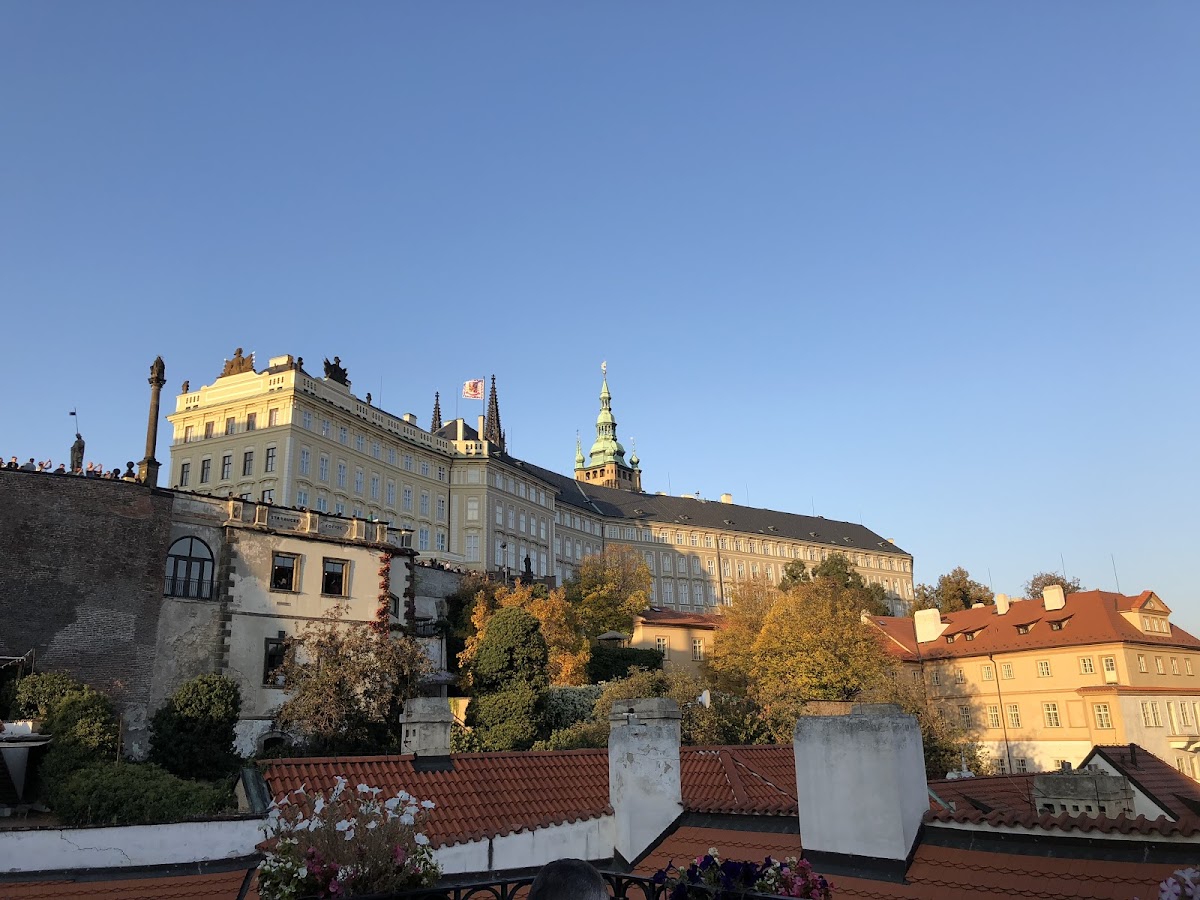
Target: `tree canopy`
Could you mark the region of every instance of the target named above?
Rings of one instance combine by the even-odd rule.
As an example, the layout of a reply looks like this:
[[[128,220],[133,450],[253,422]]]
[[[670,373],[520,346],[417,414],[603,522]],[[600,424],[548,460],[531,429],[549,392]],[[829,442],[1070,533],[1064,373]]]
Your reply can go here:
[[[418,640],[404,635],[379,636],[366,623],[344,623],[335,610],[322,619],[309,624],[303,632],[288,642],[280,671],[288,696],[275,715],[275,725],[281,730],[303,736],[310,745],[327,752],[399,750],[402,735],[400,718],[405,701],[416,694],[420,678],[432,670],[432,664]]]
[[[1025,598],[1033,599],[1040,598],[1045,587],[1054,584],[1061,585],[1065,594],[1077,593],[1086,590],[1077,578],[1068,579],[1058,573],[1050,572],[1040,572],[1031,577],[1024,585]]]
[[[652,580],[650,571],[642,555],[631,547],[614,546],[582,560],[576,575],[565,584],[567,598],[575,609],[585,635],[594,638],[609,631],[616,631],[628,634],[632,631],[634,616],[648,607]]]
[[[543,735],[547,692],[549,685],[549,651],[537,619],[529,612],[516,606],[498,610],[488,621],[469,668],[474,692],[467,708],[467,725],[473,729],[473,737],[484,750],[512,750],[527,749]]]
[[[943,612],[948,613],[970,608],[976,603],[992,604],[994,599],[992,590],[987,586],[971,579],[968,571],[962,567],[956,567],[950,572],[939,577],[936,585],[919,584],[914,588],[915,599],[912,610],[936,608]]]

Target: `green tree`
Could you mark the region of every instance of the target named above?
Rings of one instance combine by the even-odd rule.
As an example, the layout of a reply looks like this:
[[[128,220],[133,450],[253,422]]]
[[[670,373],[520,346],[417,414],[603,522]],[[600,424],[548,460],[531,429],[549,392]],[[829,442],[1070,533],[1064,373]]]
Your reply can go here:
[[[891,665],[876,629],[861,620],[861,592],[841,585],[834,578],[819,578],[782,596],[770,611],[752,649],[753,658],[750,669],[751,697],[763,707],[778,740],[790,739],[791,730],[807,702],[821,700],[853,700],[885,676]]]
[[[335,753],[397,751],[402,741],[400,716],[406,699],[416,695],[420,678],[432,670],[432,664],[417,639],[399,634],[379,636],[367,624],[342,622],[336,610],[310,625],[299,635],[288,642],[280,670],[288,696],[275,715],[275,728],[303,737],[313,751]]]
[[[1061,585],[1065,594],[1077,593],[1086,590],[1077,578],[1068,579],[1058,573],[1048,572],[1040,572],[1031,577],[1024,585],[1025,597],[1031,599],[1040,598],[1045,587],[1052,585]]]
[[[805,562],[800,559],[795,559],[785,564],[779,586],[780,591],[787,591],[798,585],[811,580],[811,575]]]
[[[549,652],[538,621],[530,612],[515,606],[501,609],[489,618],[470,664],[473,695],[468,705],[466,719],[480,745],[487,750],[528,749],[543,734],[547,693],[549,686]]]
[[[234,750],[235,728],[240,714],[241,702],[240,689],[232,679],[221,675],[207,674],[185,682],[152,717],[150,760],[178,777],[212,780],[231,774],[242,761]]]
[[[57,703],[67,695],[84,690],[84,685],[73,677],[63,672],[45,672],[28,675],[19,681],[16,690],[14,705],[17,716],[28,718],[47,718]]]
[[[642,555],[631,547],[620,545],[606,548],[602,553],[593,555],[583,560],[575,577],[565,584],[567,598],[575,608],[585,635],[592,639],[608,631],[617,631],[628,634],[632,631],[634,616],[648,607],[651,583],[651,573]]]
[[[913,606],[914,611],[927,608],[936,608],[943,612],[948,613],[970,608],[976,603],[992,604],[994,600],[992,591],[989,587],[971,579],[968,571],[962,567],[956,567],[950,573],[940,576],[935,586],[920,584],[914,589],[915,600]]]

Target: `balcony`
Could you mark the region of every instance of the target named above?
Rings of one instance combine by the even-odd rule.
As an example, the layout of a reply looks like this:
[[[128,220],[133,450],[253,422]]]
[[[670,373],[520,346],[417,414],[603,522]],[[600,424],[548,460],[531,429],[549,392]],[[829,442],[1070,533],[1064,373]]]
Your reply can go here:
[[[179,578],[171,576],[165,576],[164,583],[164,596],[169,597],[208,600],[212,600],[212,580],[196,578]]]
[[[386,894],[371,895],[371,900],[524,900],[536,876],[536,871],[522,876],[468,881],[456,881],[452,876],[437,887]],[[602,875],[608,884],[610,896],[615,900],[657,900],[663,896],[664,889],[649,878],[603,871]],[[747,898],[763,896],[749,893],[740,896]]]

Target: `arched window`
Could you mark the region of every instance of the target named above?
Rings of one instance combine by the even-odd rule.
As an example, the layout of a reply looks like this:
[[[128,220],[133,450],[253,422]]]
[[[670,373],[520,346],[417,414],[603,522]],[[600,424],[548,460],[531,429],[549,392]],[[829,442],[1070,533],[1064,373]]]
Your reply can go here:
[[[202,540],[194,537],[184,537],[174,542],[169,549],[166,561],[164,596],[203,599],[212,599],[213,564],[214,560],[212,552]]]

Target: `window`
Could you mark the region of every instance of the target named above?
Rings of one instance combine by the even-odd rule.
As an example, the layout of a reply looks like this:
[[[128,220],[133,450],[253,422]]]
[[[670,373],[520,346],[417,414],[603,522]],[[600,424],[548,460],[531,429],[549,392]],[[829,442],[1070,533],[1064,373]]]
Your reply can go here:
[[[422,551],[429,551],[429,541],[430,531],[427,526],[421,526],[418,532],[418,549]]]
[[[211,599],[212,590],[213,554],[206,544],[198,538],[186,537],[177,540],[170,546],[166,561],[164,596],[203,599]]]
[[[402,460],[403,468],[408,471],[413,471],[413,457],[409,454],[405,454]]]
[[[299,458],[300,475],[308,475],[310,471],[310,451],[306,448],[301,448]]]
[[[674,599],[673,593],[674,589],[674,585],[672,581],[663,581],[663,599],[665,604],[673,605]]]
[[[365,438],[361,433],[355,436],[355,447],[357,451],[361,453],[365,452]]]
[[[446,468],[443,466],[438,466],[437,471],[437,477],[438,481],[443,482],[446,480]],[[544,498],[542,498],[542,505],[544,505]]]
[[[303,489],[297,490],[296,499],[297,506],[303,509],[307,508],[309,500],[308,492]]]
[[[1181,727],[1190,728],[1191,726],[1191,719],[1189,705],[1187,702],[1179,701],[1180,721]]]
[[[446,501],[444,497],[438,497],[436,505],[436,519],[439,521],[445,521],[446,505]]]
[[[1003,663],[1001,666],[1001,677],[1006,680],[1011,679],[1014,677],[1013,667],[1011,663]]]
[[[1055,631],[1061,631],[1064,626],[1064,620],[1058,620],[1049,622],[1050,630]]]
[[[1148,671],[1146,660],[1146,657],[1142,654],[1138,654],[1137,659],[1139,672],[1144,673]]]
[[[939,686],[941,682],[940,676],[940,672],[937,670],[933,670],[931,673],[931,685],[935,686]]]
[[[186,426],[185,425],[183,443],[188,443],[194,441],[194,427],[190,425]]]
[[[372,442],[371,447],[371,454],[373,458],[377,459],[381,459],[381,445],[377,442]]]
[[[988,664],[984,664],[982,667],[982,680],[987,681],[994,681],[994,670],[992,665]]]
[[[183,462],[180,467],[179,485],[182,487],[187,487],[189,483],[191,466],[190,462]]]
[[[1027,758],[1018,757],[1014,759],[1014,768],[1016,773],[1024,773],[1028,772]]]
[[[364,471],[360,468],[356,468],[354,482],[354,490],[357,495],[362,495],[364,490]]]
[[[1175,675],[1180,675],[1179,671],[1178,662],[1177,658],[1171,657],[1169,661],[1172,674]],[[205,479],[203,475],[203,468],[201,481],[203,482]]]
[[[955,684],[964,684],[966,680],[965,677],[965,671],[961,668],[955,668]]]
[[[472,533],[465,536],[465,553],[467,562],[479,562],[479,534]]]
[[[1046,727],[1055,728],[1061,727],[1061,720],[1056,702],[1043,702],[1043,708],[1044,720]]]
[[[215,423],[210,421],[205,423],[204,428],[204,437],[207,439],[212,438],[214,435]]]
[[[319,457],[318,479],[323,482],[329,482],[329,457],[324,455]]]
[[[1051,677],[1051,671],[1050,662],[1046,660],[1041,660],[1037,662],[1038,677]]]
[[[294,592],[299,590],[299,557],[292,554],[280,553],[273,553],[271,584],[271,590]]]
[[[705,658],[705,649],[703,639],[699,638],[694,638],[692,641],[692,657],[693,661],[703,661]]]
[[[284,662],[285,648],[285,640],[281,638],[267,638],[264,643],[263,686],[270,687],[283,687],[283,675],[277,671],[281,668]]]
[[[1143,723],[1145,727],[1161,727],[1161,717],[1158,703],[1154,701],[1143,701],[1141,704]]]
[[[345,462],[339,461],[337,465],[336,486],[343,489],[346,487],[347,481],[347,467]]]
[[[1189,676],[1193,675],[1192,664],[1190,658],[1185,658],[1184,662],[1185,664],[1185,673]]]
[[[970,706],[959,706],[959,723],[962,728],[968,729],[972,727],[972,718]]]
[[[422,491],[420,498],[420,515],[425,516],[429,516],[430,510],[430,495],[426,492]]]
[[[339,426],[338,433],[338,439],[341,444],[346,445],[348,444],[349,433],[347,427],[343,426]]]
[[[236,419],[232,417],[228,417],[225,422],[225,435],[233,435],[236,430]]]
[[[256,430],[256,425],[257,417],[256,413],[248,413],[246,419],[246,431],[249,432]]]
[[[274,493],[273,489],[266,489],[261,492],[261,501],[264,503],[270,504],[274,502]]]
[[[347,595],[347,572],[348,564],[346,560],[324,559],[323,563],[322,586],[322,594],[341,597]]]
[[[331,422],[327,419],[322,419],[320,429],[322,436],[329,437],[331,432]]]
[[[439,529],[436,535],[436,550],[445,552],[446,548],[446,535],[443,530]]]
[[[1116,666],[1115,657],[1111,656],[1102,657],[1102,666],[1105,673],[1113,673],[1115,676],[1116,670]]]
[[[1161,675],[1165,674],[1164,666],[1162,657],[1155,656],[1155,662],[1157,674]]]
[[[1100,703],[1098,704],[1093,704],[1093,711],[1096,727],[1098,729],[1109,729],[1113,728],[1110,707],[1108,703]]]
[[[275,464],[277,451],[275,447],[267,447],[264,463],[264,472],[270,473],[275,471]]]
[[[987,706],[988,727],[995,729],[1001,727],[1001,723],[999,705],[992,704]]]
[[[312,430],[312,424],[313,420],[311,411],[305,410],[302,413],[302,427],[306,430]]]
[[[372,474],[370,484],[370,495],[372,500],[378,500],[380,496],[380,477],[376,474]]]
[[[1032,626],[1028,624],[1024,624],[1016,626],[1016,630],[1018,634],[1028,634],[1030,631]]]
[[[252,476],[253,472],[253,467],[254,451],[249,450],[244,452],[243,457],[243,461],[242,472],[243,476]]]
[[[279,410],[276,408],[268,410],[268,427],[274,427],[278,425],[278,414]]]
[[[1081,674],[1092,674],[1095,672],[1092,657],[1081,657],[1079,660]]]
[[[422,460],[420,464],[420,474],[425,477],[429,477],[430,473],[430,465],[428,461]],[[521,486],[521,495],[524,496],[524,483]]]
[[[1021,728],[1021,721],[1019,705],[1015,703],[1009,703],[1006,708],[1009,727],[1016,728]]]
[[[200,483],[203,484],[209,483],[211,479],[211,459],[205,459],[201,461],[200,476]]]
[[[220,477],[222,481],[227,481],[231,479],[232,465],[232,453],[227,453],[222,456],[221,471]]]
[[[664,660],[669,659],[669,641],[667,637],[663,636],[658,636],[655,640],[656,648],[662,655]]]

